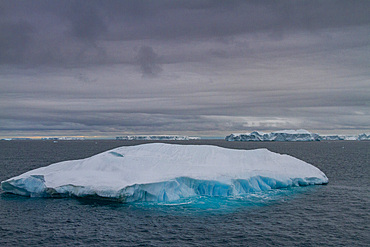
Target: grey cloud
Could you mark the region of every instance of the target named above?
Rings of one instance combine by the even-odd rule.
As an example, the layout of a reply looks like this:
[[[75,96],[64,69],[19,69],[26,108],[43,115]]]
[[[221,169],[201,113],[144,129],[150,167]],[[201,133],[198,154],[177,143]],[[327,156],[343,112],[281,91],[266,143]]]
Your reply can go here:
[[[162,8],[157,8],[162,4],[158,4],[150,11],[143,11],[141,16],[142,20],[136,23],[133,29],[117,29],[118,33],[122,34],[121,38],[132,38],[141,39],[145,38],[172,39],[212,38],[249,33],[258,32],[287,33],[298,30],[305,31],[313,31],[321,29],[358,25],[368,25],[370,20],[366,9],[368,9],[370,4],[363,1],[288,1],[215,1],[212,4],[207,1],[191,1],[188,3],[181,2],[179,5],[177,1],[171,4],[167,3],[162,5]],[[139,11],[146,9],[144,5],[138,7]]]
[[[66,8],[65,9],[66,17],[70,24],[70,34],[74,37],[78,38],[84,41],[94,42],[107,32],[107,26],[102,16],[100,15],[98,10],[99,6],[92,4],[88,3],[88,4],[81,1],[76,1]]]
[[[20,22],[13,23],[9,22],[0,22],[0,64],[13,64],[22,63],[22,61],[26,55],[27,50],[30,44],[31,38],[31,34],[33,30],[30,24],[26,22]]]
[[[364,25],[369,24],[369,17],[365,13],[366,3],[349,4],[345,1],[340,1],[308,4],[307,2],[281,2],[268,1],[264,2],[222,1],[187,1],[173,2],[169,1],[151,2],[127,1],[89,1],[88,3],[80,1],[59,2],[39,1],[19,1],[17,5],[13,5],[8,2],[4,6],[8,13],[3,19],[14,25],[21,20],[26,20],[33,33],[24,32],[24,37],[17,38],[17,42],[11,42],[13,48],[2,56],[3,63],[11,63],[26,64],[30,66],[58,66],[67,67],[107,65],[120,63],[130,65],[137,63],[136,59],[126,52],[106,51],[109,46],[107,42],[116,42],[148,40],[147,45],[156,40],[181,40],[232,39],[236,35],[250,34],[254,35],[258,32],[288,33],[294,30],[314,30],[337,26]],[[209,57],[206,50],[195,53],[184,54],[180,52],[167,54],[163,61],[198,61]],[[154,54],[151,59],[149,51],[144,55],[138,54],[150,60],[139,58],[142,74],[151,75],[159,74],[161,67],[158,62],[149,62],[157,59]],[[214,49],[210,54],[220,59],[235,56],[229,49]],[[0,38],[2,43],[10,41],[4,38]],[[41,29],[40,23],[45,19]],[[14,33],[20,33],[15,28]],[[11,12],[16,15],[12,17]]]
[[[260,32],[271,33],[271,37],[283,37],[287,34],[297,31],[312,31],[333,28],[357,26],[365,26],[370,24],[370,18],[367,11],[370,7],[370,2],[366,1],[222,1],[160,1],[156,2],[128,1],[64,1],[60,2],[40,1],[16,1],[12,5],[10,1],[3,2],[3,11],[7,13],[0,19],[15,26],[11,28],[14,35],[24,35],[24,37],[13,36],[17,41],[11,43],[13,48],[19,52],[11,52],[11,56],[14,62],[22,60],[15,60],[23,49],[23,56],[27,51],[28,61],[32,61],[32,65],[66,64],[81,65],[113,63],[119,61],[130,61],[130,58],[115,59],[105,51],[104,41],[169,40],[227,39],[237,35],[255,35]],[[21,21],[29,23],[34,31],[32,38],[26,32],[20,34],[19,27],[15,27]],[[104,53],[104,59],[97,59],[90,53],[99,53],[99,58]],[[6,37],[1,37],[1,43],[8,42]],[[35,50],[41,52],[31,52]]]
[[[162,70],[162,68],[160,64],[160,60],[158,55],[154,52],[153,48],[148,46],[142,46],[139,50],[138,52],[137,59],[141,69],[143,76],[155,76],[159,74]]]

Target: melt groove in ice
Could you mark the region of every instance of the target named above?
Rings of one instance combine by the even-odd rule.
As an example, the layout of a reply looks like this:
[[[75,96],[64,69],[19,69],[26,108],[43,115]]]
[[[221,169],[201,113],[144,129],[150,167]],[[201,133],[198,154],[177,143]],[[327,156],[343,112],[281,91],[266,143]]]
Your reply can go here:
[[[181,145],[156,143],[135,146],[121,147],[101,153],[85,159],[61,162],[33,170],[7,180],[1,183],[3,191],[30,197],[93,197],[116,200],[124,202],[147,201],[161,202],[166,201],[172,201],[201,195],[208,196],[219,196],[223,197],[238,196],[249,193],[296,186],[316,185],[328,183],[328,179],[324,173],[317,168],[303,161],[290,156],[274,153],[266,149],[248,150],[237,150],[205,145]]]

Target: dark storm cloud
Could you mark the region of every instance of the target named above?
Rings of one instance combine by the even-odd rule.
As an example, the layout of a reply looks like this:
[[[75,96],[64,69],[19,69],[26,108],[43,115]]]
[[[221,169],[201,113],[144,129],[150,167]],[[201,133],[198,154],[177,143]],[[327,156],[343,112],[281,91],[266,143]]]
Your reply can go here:
[[[1,43],[3,49],[8,49],[2,55],[2,61],[25,62],[18,57],[28,56],[26,60],[31,61],[33,65],[44,64],[95,64],[118,61],[110,56],[106,58],[105,47],[101,42],[110,40],[123,41],[152,39],[167,40],[185,39],[185,40],[214,38],[218,39],[231,38],[235,35],[263,32],[271,33],[271,37],[281,37],[295,31],[315,31],[329,28],[368,25],[370,20],[368,13],[370,6],[369,1],[156,1],[54,1],[33,1],[3,1],[2,8],[5,15],[0,18],[2,28],[10,31],[2,30]],[[122,58],[117,60],[127,62],[128,58]],[[4,35],[9,32],[9,37]],[[29,34],[33,29],[33,35]]]
[[[369,87],[370,1],[212,1],[208,0],[184,1],[90,1],[2,0],[0,7],[0,133],[33,133],[38,130],[53,133],[63,129],[69,133],[88,132],[115,133],[126,132],[135,133],[176,132],[216,134],[255,129],[264,130],[287,128],[327,129],[344,130],[353,129],[368,130],[367,117],[370,113],[369,106]]]

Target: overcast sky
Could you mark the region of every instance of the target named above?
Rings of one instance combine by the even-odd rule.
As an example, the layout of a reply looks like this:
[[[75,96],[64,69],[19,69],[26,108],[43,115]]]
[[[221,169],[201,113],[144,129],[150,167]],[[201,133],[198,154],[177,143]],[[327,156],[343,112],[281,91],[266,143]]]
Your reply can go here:
[[[128,134],[170,134],[208,136],[224,136],[234,132],[269,131],[287,129],[306,129],[312,132],[357,134],[370,131],[370,0],[321,1],[188,1],[72,1],[0,0],[0,137],[31,136],[120,136]]]

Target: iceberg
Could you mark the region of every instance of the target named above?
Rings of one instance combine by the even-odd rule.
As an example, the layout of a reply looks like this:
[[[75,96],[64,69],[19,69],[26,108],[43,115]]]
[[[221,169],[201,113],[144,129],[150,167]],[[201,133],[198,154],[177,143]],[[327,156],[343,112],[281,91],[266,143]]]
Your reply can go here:
[[[366,140],[370,140],[370,133],[366,134],[368,133],[363,133],[359,135],[358,134],[357,140],[361,140],[359,141]]]
[[[231,134],[225,137],[225,141],[342,141],[344,140],[349,141],[357,141],[370,140],[370,134],[365,133],[358,135],[321,135],[314,133],[310,133],[309,131],[302,129],[298,130],[285,130],[277,131],[269,133],[265,133],[256,131],[250,133],[238,134]]]
[[[230,141],[319,141],[320,139],[320,135],[311,133],[306,130],[301,129],[299,130],[287,130],[277,131],[269,133],[266,133],[255,131],[251,133],[239,134],[232,134],[226,137],[225,140]]]
[[[288,155],[274,153],[266,149],[246,150],[229,149],[207,145],[184,145],[156,143],[121,147],[101,153],[85,159],[59,162],[48,166],[39,168],[1,182],[2,191],[10,193],[32,197],[89,197],[127,202],[141,202],[145,201],[158,202],[174,201],[199,196],[214,196],[225,197],[245,195],[249,193],[296,186],[328,184],[328,179],[324,173],[317,168],[303,161]]]
[[[341,140],[350,141],[366,141],[370,140],[370,134],[362,133],[363,134],[355,135],[321,135],[320,138],[321,140],[332,141],[343,141]]]
[[[127,136],[120,136],[116,137],[116,140],[197,140],[201,138],[199,137],[195,137],[171,135],[129,135]]]
[[[342,135],[321,135],[320,138],[320,140],[329,141],[341,141],[346,140],[346,136]]]

